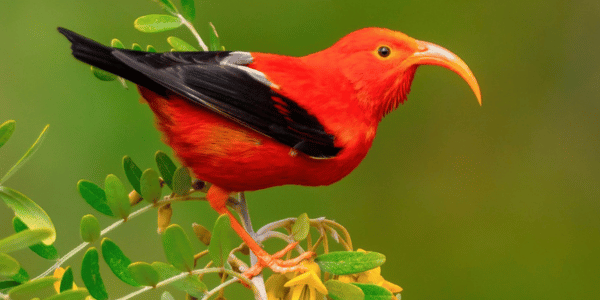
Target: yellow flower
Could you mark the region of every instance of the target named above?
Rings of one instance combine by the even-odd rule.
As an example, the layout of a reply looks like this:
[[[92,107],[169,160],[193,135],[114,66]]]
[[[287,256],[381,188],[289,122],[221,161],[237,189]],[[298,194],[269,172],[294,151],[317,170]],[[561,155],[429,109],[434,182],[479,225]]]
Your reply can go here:
[[[390,282],[385,280],[381,275],[381,267],[377,267],[377,268],[370,270],[357,274],[340,276],[337,280],[348,283],[354,282],[363,283],[368,283],[378,285],[389,290],[393,294],[400,293],[403,289],[399,286]],[[361,252],[365,253],[366,251],[362,249],[358,249],[357,252]],[[394,300],[397,298],[393,297],[392,299]]]
[[[265,288],[267,293],[268,300],[280,300],[284,299],[287,288],[284,287],[284,284],[289,280],[286,276],[282,274],[272,274],[267,280],[265,284]]]
[[[394,294],[401,292],[403,289],[399,286],[385,280],[381,275],[381,267],[376,268],[359,274],[356,282],[363,283],[369,283],[381,286],[387,289]]]
[[[279,274],[274,274],[267,280],[266,284],[267,296],[268,300],[319,300],[324,299],[324,295],[328,294],[327,290],[320,278],[320,269],[316,263],[312,262],[303,262],[302,264],[309,270],[301,274],[297,272],[293,273]]]
[[[349,275],[342,275],[338,276],[337,280],[338,280],[344,283],[350,283],[357,282],[358,276],[358,274],[353,274]]]

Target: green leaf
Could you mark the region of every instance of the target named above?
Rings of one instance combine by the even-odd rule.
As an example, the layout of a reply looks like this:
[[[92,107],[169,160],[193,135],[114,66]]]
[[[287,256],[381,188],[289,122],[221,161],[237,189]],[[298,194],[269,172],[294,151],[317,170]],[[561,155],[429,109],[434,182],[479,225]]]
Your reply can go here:
[[[189,239],[185,233],[182,227],[176,224],[172,224],[165,230],[162,236],[163,246],[167,261],[180,270],[190,272],[194,267],[194,253]]]
[[[158,51],[151,45],[148,45],[146,51],[146,52],[155,53]]]
[[[198,51],[198,50],[188,43],[181,39],[176,37],[170,36],[172,37],[167,38],[168,43],[177,51],[184,52],[194,51]]]
[[[143,51],[142,46],[137,43],[133,43],[132,46],[132,50],[137,51]]]
[[[178,275],[182,273],[183,272],[179,270],[172,265],[167,263],[161,262],[154,262],[150,265],[159,273],[159,280],[162,281]]]
[[[29,247],[33,252],[37,254],[41,257],[50,260],[55,260],[59,258],[58,252],[56,248],[52,245],[46,245],[42,243],[38,243]],[[16,233],[20,232],[29,228],[21,219],[15,216],[13,219],[13,227]]]
[[[158,284],[159,280],[159,275],[157,271],[149,264],[145,262],[136,262],[129,265],[128,269],[133,279],[140,284],[146,286],[150,286],[154,287]]]
[[[337,280],[330,280],[324,283],[328,291],[328,295],[327,296],[333,300],[364,300],[365,296],[364,292],[358,287],[349,283],[345,283]]]
[[[358,287],[363,291],[364,295],[365,295],[364,300],[391,300],[393,295],[391,292],[384,288],[380,286],[372,284],[355,283],[351,283],[354,285]]]
[[[189,22],[193,22],[195,18],[196,13],[195,10],[194,0],[181,0],[182,10],[182,14],[186,20],[187,19]]]
[[[152,14],[140,17],[134,21],[134,27],[142,32],[150,33],[161,32],[170,30],[178,28],[182,25],[182,21],[178,17],[167,15]]]
[[[42,241],[46,245],[52,244],[56,238],[56,233],[55,228],[49,216],[40,206],[24,195],[17,191],[7,187],[0,186],[0,198],[14,211],[15,215],[21,219],[30,229],[39,229],[44,228],[51,231],[51,235]]]
[[[97,67],[91,66],[90,67],[95,77],[103,81],[113,81],[118,78],[118,79],[122,79],[122,78],[109,72],[103,70]],[[113,39],[113,40],[109,42],[111,47],[120,49],[124,49],[125,47],[121,41],[117,39]]]
[[[158,173],[152,169],[148,169],[143,172],[140,182],[141,188],[141,195],[146,201],[151,202],[155,202],[160,199],[161,193],[161,188]]]
[[[45,134],[49,126],[50,125],[46,125],[34,143],[12,168],[8,171],[2,179],[0,179],[0,185],[2,184],[9,178],[28,161],[31,157],[38,149],[45,137]]]
[[[189,294],[194,297],[199,298],[204,297],[204,293],[207,289],[206,285],[196,276],[190,274],[179,280],[170,283],[170,285]],[[161,262],[153,262],[152,265],[153,268],[158,271],[160,277],[160,281],[168,279],[181,274],[181,272],[173,266],[169,264]]]
[[[315,258],[315,262],[319,265],[322,271],[330,273],[334,275],[343,275],[361,273],[373,269],[382,265],[385,261],[385,257],[383,254],[372,252],[365,253],[361,252],[339,251],[341,252],[331,252],[327,254],[320,255]]]
[[[111,42],[111,47],[120,49],[124,49],[125,47],[123,43],[119,40],[115,38]]]
[[[101,213],[108,216],[114,216],[114,215],[107,203],[106,195],[103,189],[91,182],[86,180],[80,180],[77,185],[78,190],[83,199],[91,206],[96,210]]]
[[[178,195],[185,195],[189,193],[191,186],[191,179],[188,168],[183,166],[176,169],[173,175],[173,192]]]
[[[90,67],[92,72],[95,77],[102,81],[113,81],[117,79],[117,76],[111,73],[101,69],[94,66],[92,66]]]
[[[56,294],[56,292],[54,289],[54,283],[59,279],[49,276],[29,281],[11,289],[8,294],[11,300],[29,300],[33,298],[40,297],[45,297]]]
[[[2,253],[0,253],[0,276],[9,277],[16,275],[19,271],[20,270],[20,266],[17,260],[6,254]]]
[[[20,285],[21,283],[17,281],[13,281],[11,280],[9,281],[0,281],[0,291]]]
[[[13,280],[21,283],[29,281],[30,277],[26,270],[21,267],[18,273],[17,274],[12,276],[11,279]]]
[[[302,213],[296,220],[296,221],[292,227],[292,237],[293,237],[295,241],[301,241],[305,239],[306,239],[310,230],[310,220],[306,213]]]
[[[134,189],[136,191],[140,194],[143,194],[141,193],[140,184],[140,179],[142,175],[142,171],[141,170],[133,161],[129,156],[124,156],[123,159],[123,167],[127,178]]]
[[[222,49],[220,42],[220,40],[217,32],[216,29],[212,23],[209,23],[211,27],[211,29],[209,32],[209,50],[212,51],[221,51]]]
[[[165,291],[161,296],[161,300],[175,300],[173,296],[167,291]]]
[[[172,191],[173,189],[173,174],[177,168],[169,156],[165,153],[161,151],[156,151],[155,158],[158,168],[163,179]]]
[[[209,247],[208,246],[209,253],[213,262],[216,266],[220,267],[224,266],[227,261],[229,254],[233,249],[232,242],[230,238],[231,227],[230,224],[230,220],[228,215],[221,215],[216,221],[212,233],[212,235]]]
[[[94,215],[89,214],[82,217],[80,224],[80,235],[83,241],[90,243],[92,243],[97,240],[100,236],[100,225],[97,219]]]
[[[116,176],[110,173],[105,180],[105,191],[106,195],[107,203],[114,215],[126,220],[130,212],[130,206],[128,194],[120,179]]]
[[[78,289],[76,290],[71,290],[63,292],[45,299],[43,300],[84,300],[89,294],[89,292],[85,289]]]
[[[15,129],[16,122],[13,120],[9,120],[0,125],[0,147],[1,147],[9,140],[13,133]]]
[[[174,4],[169,0],[155,0],[164,10],[172,14],[178,14],[178,11]]]
[[[81,266],[81,277],[83,281],[91,296],[98,300],[108,300],[108,295],[104,283],[103,283],[99,269],[99,260],[98,251],[93,246],[86,251]]]
[[[59,288],[60,293],[70,290],[73,288],[74,278],[72,269],[69,265],[69,267],[67,267],[61,279],[60,286],[60,290]],[[87,295],[87,291],[86,289],[86,293]]]
[[[8,253],[22,249],[41,242],[48,239],[55,233],[49,228],[39,228],[37,229],[29,229],[16,233],[5,238],[0,241],[0,252],[4,253]]]
[[[113,241],[107,238],[104,238],[101,243],[102,255],[106,263],[114,274],[122,281],[130,285],[135,286],[140,286],[132,277],[127,267],[131,264],[131,261]]]

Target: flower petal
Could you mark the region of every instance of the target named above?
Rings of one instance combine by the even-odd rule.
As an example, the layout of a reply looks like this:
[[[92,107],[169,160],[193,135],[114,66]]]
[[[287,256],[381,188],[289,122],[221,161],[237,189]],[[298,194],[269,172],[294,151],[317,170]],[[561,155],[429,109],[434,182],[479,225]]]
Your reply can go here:
[[[65,272],[65,269],[61,267],[58,268],[54,270],[53,276],[54,278],[61,279]],[[57,293],[60,293],[60,280],[54,282],[54,287]]]
[[[356,280],[355,276],[351,275],[340,275],[337,280],[344,283],[349,283],[356,282]]]
[[[385,288],[394,294],[399,293],[403,290],[401,287],[388,281],[384,281],[382,285],[381,286]]]
[[[315,289],[322,294],[328,294],[327,290],[325,286],[315,272],[309,271],[294,278],[287,282],[284,286],[287,287],[299,286],[306,285]]]
[[[295,286],[291,291],[291,299],[289,300],[299,300],[302,294],[305,287],[304,285],[299,285],[301,286]]]
[[[267,296],[268,300],[272,300],[283,299],[285,292],[284,284],[287,280],[286,276],[282,274],[272,274],[268,279],[265,284],[265,288],[267,292]]]

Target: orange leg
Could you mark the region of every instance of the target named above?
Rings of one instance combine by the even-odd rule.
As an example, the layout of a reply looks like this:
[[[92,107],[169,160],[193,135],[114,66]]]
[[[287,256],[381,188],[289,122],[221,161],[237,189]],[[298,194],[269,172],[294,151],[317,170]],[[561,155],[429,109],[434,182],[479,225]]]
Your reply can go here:
[[[267,267],[271,268],[274,272],[281,273],[299,271],[303,271],[304,267],[298,263],[315,255],[313,252],[306,252],[295,258],[288,260],[279,259],[297,246],[298,242],[291,243],[282,250],[272,255],[270,255],[263,249],[257,243],[243,227],[226,207],[230,192],[214,185],[209,190],[207,194],[207,198],[212,208],[220,214],[227,214],[230,219],[231,226],[246,244],[253,253],[257,256],[258,260],[257,264],[253,266],[244,273],[246,277],[251,278],[261,273],[263,268]]]

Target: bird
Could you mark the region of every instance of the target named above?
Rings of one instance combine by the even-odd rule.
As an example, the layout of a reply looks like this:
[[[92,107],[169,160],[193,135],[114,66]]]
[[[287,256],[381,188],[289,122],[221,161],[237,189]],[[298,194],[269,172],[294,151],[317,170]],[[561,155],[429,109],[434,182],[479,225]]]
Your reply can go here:
[[[227,208],[227,201],[232,193],[258,190],[284,185],[320,186],[333,184],[348,175],[364,159],[372,145],[380,120],[406,101],[417,67],[423,65],[437,65],[453,71],[463,78],[470,87],[481,106],[481,92],[475,76],[463,60],[448,50],[435,44],[415,39],[401,32],[383,28],[371,27],[351,32],[326,49],[301,57],[242,51],[173,52],[153,53],[108,47],[60,26],[57,30],[71,42],[72,55],[80,61],[124,78],[136,84],[142,97],[154,113],[158,129],[163,133],[163,138],[183,164],[192,170],[196,178],[212,183],[206,197],[212,208],[221,215],[229,215],[231,226],[258,258],[258,262],[243,274],[249,277],[257,276],[266,266],[276,272],[303,271],[301,261],[311,258],[315,253],[307,252],[289,260],[281,260],[284,253],[294,248],[296,243],[292,243],[274,255],[268,254],[248,233]]]

